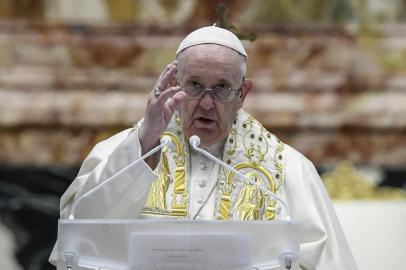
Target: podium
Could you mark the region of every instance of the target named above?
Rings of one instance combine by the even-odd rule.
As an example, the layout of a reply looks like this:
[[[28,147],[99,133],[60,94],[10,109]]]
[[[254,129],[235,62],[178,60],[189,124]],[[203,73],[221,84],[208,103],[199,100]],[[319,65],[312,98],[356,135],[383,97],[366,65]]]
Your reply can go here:
[[[58,270],[108,270],[218,270],[243,270],[254,269],[258,270],[273,269],[297,269],[299,249],[299,234],[297,225],[289,221],[235,221],[155,220],[133,220],[129,219],[103,220],[82,219],[78,220],[64,220],[60,219],[58,225]]]

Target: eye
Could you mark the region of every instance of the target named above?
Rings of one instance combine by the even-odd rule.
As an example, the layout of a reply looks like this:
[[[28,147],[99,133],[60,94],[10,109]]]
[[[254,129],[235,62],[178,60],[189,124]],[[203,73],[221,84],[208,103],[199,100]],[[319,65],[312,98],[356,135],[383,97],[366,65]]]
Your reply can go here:
[[[204,87],[197,81],[195,80],[191,80],[186,83],[185,92],[191,97],[197,97],[204,91]]]
[[[230,90],[219,86],[217,86],[215,92],[214,92],[217,97],[221,100],[223,100],[227,98],[229,95],[230,97],[231,91],[228,91]]]
[[[215,91],[216,92],[221,95],[224,95],[228,93],[229,91],[229,87],[225,84],[220,84],[214,87]]]
[[[190,86],[200,88],[201,86],[201,84],[197,81],[191,81],[187,84]]]
[[[220,83],[222,84],[218,84],[216,87],[217,89],[221,89],[222,88],[224,89],[229,88],[227,87],[229,86],[224,83]]]

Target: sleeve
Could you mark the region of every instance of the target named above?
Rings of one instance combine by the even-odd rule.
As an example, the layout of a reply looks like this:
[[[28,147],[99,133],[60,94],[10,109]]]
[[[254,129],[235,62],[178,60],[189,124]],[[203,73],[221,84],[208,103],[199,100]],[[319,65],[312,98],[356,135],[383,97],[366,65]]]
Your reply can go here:
[[[292,220],[299,224],[301,238],[299,263],[303,269],[356,270],[357,268],[356,264],[331,202],[320,177],[317,172],[314,166],[308,159],[292,148],[287,145],[287,156],[285,186],[285,196],[288,202],[290,209]]]
[[[143,208],[151,185],[156,176],[147,164],[142,160],[122,173],[117,177],[108,182],[89,196],[83,199],[76,205],[75,218],[98,219],[103,219],[138,218]],[[132,129],[123,131],[108,139],[96,145],[84,161],[79,171],[78,175],[62,196],[60,203],[60,215],[61,219],[66,219],[71,213],[72,206],[78,199],[91,190],[108,179],[116,173],[141,157],[141,149],[138,137],[138,129]],[[49,260],[55,266],[57,257],[56,250],[57,245],[55,245]]]

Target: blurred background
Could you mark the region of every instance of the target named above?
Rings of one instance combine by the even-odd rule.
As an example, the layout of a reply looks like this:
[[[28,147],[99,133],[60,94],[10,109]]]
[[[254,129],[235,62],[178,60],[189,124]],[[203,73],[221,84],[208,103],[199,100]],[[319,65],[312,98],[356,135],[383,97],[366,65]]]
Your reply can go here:
[[[254,80],[255,90],[246,100],[245,108],[281,139],[306,155],[317,167],[331,196],[360,269],[401,269],[406,245],[406,0],[273,0],[231,1],[205,0],[0,0],[0,269],[15,270],[54,269],[46,262],[56,238],[59,198],[74,178],[83,159],[96,143],[137,122],[143,115],[148,94],[162,68],[173,59],[178,44],[185,35],[196,28],[217,23],[233,30],[243,38],[248,54],[248,77]]]

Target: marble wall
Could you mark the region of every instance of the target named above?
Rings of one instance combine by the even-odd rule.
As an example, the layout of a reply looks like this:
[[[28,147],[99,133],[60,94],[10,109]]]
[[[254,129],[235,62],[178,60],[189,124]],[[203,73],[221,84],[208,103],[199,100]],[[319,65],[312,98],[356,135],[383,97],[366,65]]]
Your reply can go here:
[[[7,164],[49,164],[78,165],[94,143],[135,122],[142,117],[148,93],[162,67],[172,59],[178,43],[191,28],[144,27],[137,25],[35,24],[16,22],[0,22],[0,99],[2,103],[0,110],[0,162]],[[406,68],[400,58],[405,57],[406,45],[406,25],[396,25],[389,27],[377,27],[381,34],[365,37],[346,28],[326,27],[265,28],[252,26],[249,30],[258,34],[256,42],[246,44],[249,57],[248,76],[254,80],[255,89],[246,101],[245,108],[262,122],[269,129],[303,153],[319,166],[330,165],[347,158],[357,164],[379,166],[404,166],[406,162],[406,106]]]
[[[222,21],[214,9],[221,1],[119,1],[97,0],[87,1],[2,1],[0,26],[0,163],[20,165],[78,165],[96,142],[134,123],[142,117],[147,96],[163,66],[172,60],[177,46],[182,37],[196,27]],[[403,167],[406,163],[406,94],[406,24],[402,23],[403,2],[391,0],[378,9],[376,1],[367,1],[361,10],[359,1],[350,1],[336,7],[335,1],[307,0],[300,5],[292,3],[284,5],[259,0],[255,1],[224,1],[229,7],[225,24],[236,27],[239,33],[255,33],[257,40],[245,43],[249,55],[248,76],[254,80],[255,90],[248,98],[244,107],[269,129],[310,158],[318,166],[332,166],[343,160],[350,160],[357,165]],[[310,12],[317,3],[320,12]],[[337,15],[326,12],[334,8]],[[302,10],[300,17],[295,10]]]

